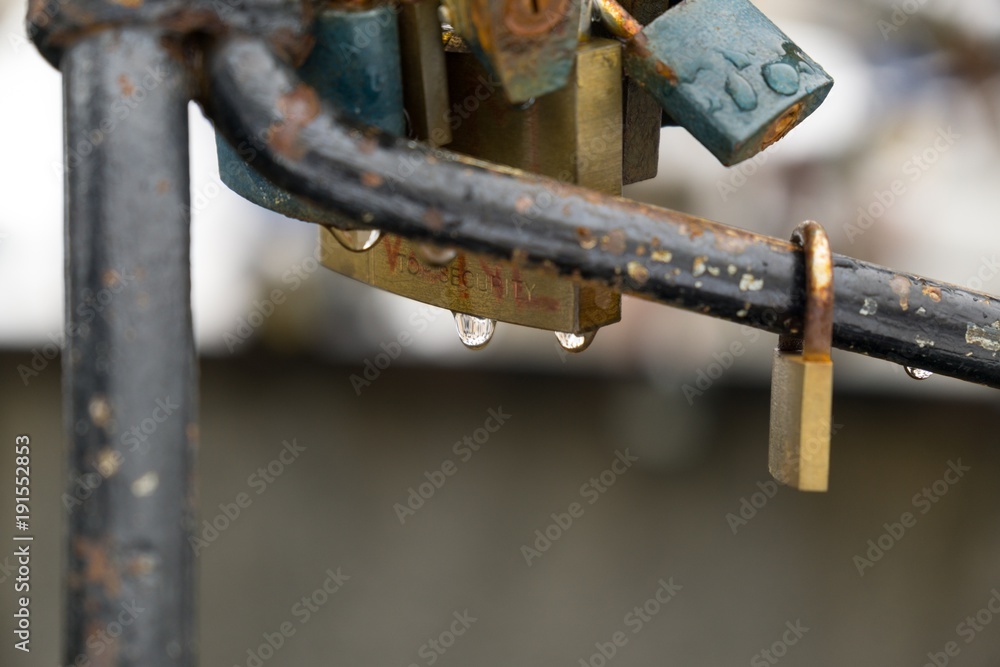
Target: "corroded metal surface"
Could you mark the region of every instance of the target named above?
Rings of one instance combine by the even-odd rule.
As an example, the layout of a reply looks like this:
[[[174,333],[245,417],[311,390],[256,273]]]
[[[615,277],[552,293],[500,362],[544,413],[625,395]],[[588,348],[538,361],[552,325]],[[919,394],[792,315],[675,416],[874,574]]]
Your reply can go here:
[[[299,70],[300,76],[314,88],[319,97],[335,104],[347,114],[395,134],[402,134],[404,125],[402,87],[396,11],[388,5],[365,9],[329,9],[322,11],[314,27],[315,47]],[[271,183],[248,165],[245,160],[254,158],[254,148],[245,144],[233,147],[217,134],[216,139],[220,178],[231,189],[253,203],[295,219],[330,224],[344,224],[343,216],[335,210],[319,208]],[[284,135],[274,132],[275,139]],[[284,125],[280,132],[290,129]]]
[[[66,112],[66,347],[63,358],[65,422],[69,441],[67,485],[62,501],[68,513],[66,639],[62,664],[128,667],[192,667],[196,662],[193,530],[196,507],[193,465],[198,440],[196,366],[190,306],[188,132],[188,75],[162,44],[162,33],[135,29],[102,31],[72,46],[62,58]],[[102,123],[116,118],[113,129]],[[123,103],[131,112],[118,114]]]
[[[316,0],[29,0],[25,27],[27,34],[50,63],[58,68],[63,51],[97,29],[134,26],[156,27],[166,41],[175,41],[178,48],[180,40],[194,34],[219,35],[234,31],[257,36],[268,42],[275,51],[294,62],[299,62],[308,54],[312,46],[308,28],[320,3]]]
[[[288,99],[303,95],[304,84],[259,40],[231,38],[209,55],[210,93],[202,101],[219,131],[238,144],[246,140],[258,150],[255,167],[275,182],[323,206],[342,209],[357,217],[367,215],[373,226],[402,236],[494,255],[530,265],[549,265],[564,273],[610,285],[626,293],[778,333],[801,333],[804,307],[801,256],[790,243],[672,211],[601,195],[583,188],[487,164],[390,136],[345,120],[329,107],[317,107],[286,146],[267,139],[269,126]],[[1000,388],[1000,300],[981,293],[834,254],[836,298],[833,346]],[[525,205],[533,211],[524,224],[515,224]]]
[[[561,88],[566,82],[572,67],[580,29],[581,7],[579,0],[443,0],[450,12],[455,28],[471,49],[499,78],[510,102],[521,103]]]

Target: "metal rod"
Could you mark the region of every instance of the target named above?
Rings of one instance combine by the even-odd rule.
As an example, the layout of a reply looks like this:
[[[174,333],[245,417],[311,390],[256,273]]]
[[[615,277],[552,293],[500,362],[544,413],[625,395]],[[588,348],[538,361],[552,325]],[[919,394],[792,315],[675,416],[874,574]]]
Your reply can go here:
[[[150,29],[107,29],[77,41],[63,56],[66,145],[66,299],[67,345],[64,357],[64,387],[69,479],[63,500],[69,513],[65,664],[115,665],[119,667],[191,667],[196,663],[193,552],[190,542],[195,504],[192,470],[197,442],[196,407],[196,368],[190,307],[188,125],[189,78],[157,32]]]
[[[625,293],[781,334],[801,334],[805,286],[802,251],[791,243],[679,213],[599,194],[550,179],[495,166],[391,136],[342,118],[261,42],[251,38],[233,37],[221,40],[209,54],[201,102],[219,130],[264,175],[277,184],[324,207],[338,209],[389,232],[545,266],[613,286]],[[847,257],[834,255],[836,295],[834,346],[1000,389],[1000,299],[945,283],[895,271]]]

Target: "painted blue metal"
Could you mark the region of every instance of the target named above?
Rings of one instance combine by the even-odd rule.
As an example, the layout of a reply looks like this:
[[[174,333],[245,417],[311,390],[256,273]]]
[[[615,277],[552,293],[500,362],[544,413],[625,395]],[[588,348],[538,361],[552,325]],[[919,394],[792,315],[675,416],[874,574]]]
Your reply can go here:
[[[689,131],[724,164],[732,165],[751,157],[779,139],[820,106],[830,90],[834,80],[748,0],[686,0],[657,18],[626,44],[625,65],[627,73],[650,91],[674,120]]]
[[[322,99],[330,103],[347,116],[396,135],[404,134],[404,119],[397,14],[391,6],[384,5],[363,11],[330,9],[324,10],[318,18],[315,28],[316,45],[298,72],[302,79],[314,88]],[[262,176],[221,136],[216,135],[220,179],[231,189],[253,203],[293,218],[320,223],[335,224],[342,218],[336,211],[317,207],[273,184]],[[247,153],[248,157],[255,155],[254,151]]]

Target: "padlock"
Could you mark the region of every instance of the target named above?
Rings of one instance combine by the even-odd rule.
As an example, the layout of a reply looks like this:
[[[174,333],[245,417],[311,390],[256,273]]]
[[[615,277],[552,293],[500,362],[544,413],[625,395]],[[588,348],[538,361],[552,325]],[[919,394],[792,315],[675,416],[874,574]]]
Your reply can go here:
[[[622,83],[623,125],[623,186],[654,178],[658,171],[660,139],[663,111],[657,100],[638,83],[627,75]],[[620,5],[641,24],[645,25],[664,13],[673,4],[679,0],[622,0]],[[598,33],[610,36],[605,28],[602,32],[598,23]]]
[[[468,326],[478,326],[487,331],[479,339],[463,336],[463,342],[475,349],[488,343],[494,320],[562,332],[581,335],[620,319],[620,296],[601,285],[574,280],[542,268],[520,266],[517,262],[464,252],[432,253],[428,247],[391,234],[384,234],[369,251],[361,253],[346,251],[328,230],[322,229],[321,236],[323,265],[332,270],[373,286],[463,315]]]
[[[403,134],[404,122],[397,17],[395,10],[387,4],[366,9],[323,9],[314,27],[316,43],[308,58],[299,69],[301,78],[315,88],[320,98],[331,103],[347,116],[398,135]],[[220,178],[233,191],[256,204],[293,218],[330,225],[344,225],[344,219],[338,211],[318,208],[273,184],[249,166],[225,139],[218,134],[216,138]],[[364,244],[374,233],[369,231],[357,232],[337,231],[347,243]]]
[[[771,398],[769,454],[769,471],[777,481],[803,491],[826,491],[828,487],[831,423],[833,369],[831,359],[834,287],[831,250],[825,231],[817,222],[808,221],[797,227],[792,239],[803,246],[805,259],[806,299],[803,333],[802,339],[781,336],[773,360]]]
[[[442,29],[438,14],[439,0],[419,0],[399,4],[399,25],[404,103],[411,138],[425,141],[434,146],[443,146],[451,142],[451,130],[448,117],[449,101]]]
[[[582,18],[581,0],[443,0],[455,30],[484,65],[498,77],[510,102],[523,103],[561,88],[567,83],[574,61]]]
[[[483,159],[585,185],[615,196],[621,193],[621,47],[617,41],[595,39],[580,44],[570,79],[564,88],[521,107],[510,106],[486,67],[454,36],[449,37],[447,57],[453,138],[450,148]],[[496,320],[555,331],[560,344],[570,352],[586,349],[598,328],[620,320],[620,294],[604,286],[585,282],[541,268],[521,266],[518,262],[465,252],[442,250],[387,234],[369,251],[361,255],[343,250],[328,231],[322,231],[324,266],[374,286],[456,312],[456,326],[465,345],[476,349],[489,341]],[[526,202],[521,215],[530,220],[533,206],[544,206],[544,202]]]
[[[777,141],[818,108],[833,86],[832,78],[747,0],[690,0],[676,5],[644,28],[613,0],[597,0],[605,26],[626,41],[624,62],[626,73],[651,93],[673,120],[685,128],[727,166],[750,158]]]
[[[621,46],[616,40],[593,38],[579,44],[570,78],[562,89],[538,98],[529,105],[512,106],[499,94],[487,69],[456,40],[450,40],[446,55],[450,95],[454,108],[453,138],[449,148],[478,158],[571,182],[608,194],[621,195],[622,174]]]

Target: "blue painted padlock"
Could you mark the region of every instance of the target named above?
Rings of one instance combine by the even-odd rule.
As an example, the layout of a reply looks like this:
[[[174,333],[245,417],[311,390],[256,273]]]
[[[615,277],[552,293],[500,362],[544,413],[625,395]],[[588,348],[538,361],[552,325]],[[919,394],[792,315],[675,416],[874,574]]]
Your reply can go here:
[[[627,73],[649,91],[677,123],[688,130],[725,165],[733,165],[751,157],[783,137],[822,103],[833,85],[833,79],[748,0],[685,0],[660,16],[625,43],[625,66]]]

